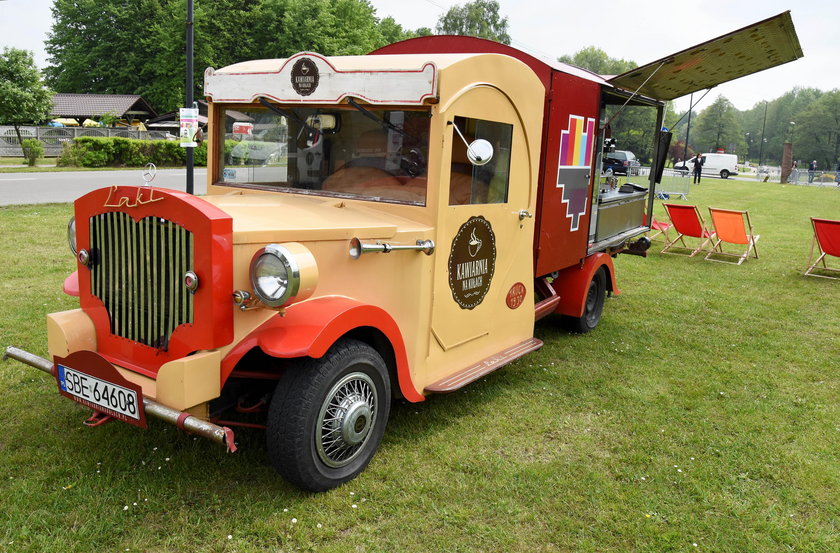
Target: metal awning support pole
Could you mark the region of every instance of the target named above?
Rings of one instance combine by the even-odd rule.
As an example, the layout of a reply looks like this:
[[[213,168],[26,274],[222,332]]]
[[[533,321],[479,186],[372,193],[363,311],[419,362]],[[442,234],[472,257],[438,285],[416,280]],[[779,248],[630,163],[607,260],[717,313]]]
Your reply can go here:
[[[637,95],[639,90],[664,66],[666,62],[671,60],[666,60],[661,63],[648,77],[631,95],[627,100],[621,107],[599,130],[599,132],[604,130],[626,107],[633,98]]]
[[[186,100],[185,107],[192,108],[194,103],[194,96],[193,59],[194,27],[193,23],[194,9],[194,0],[187,0],[186,41]],[[194,193],[194,149],[191,147],[186,147],[186,191],[189,195]]]
[[[231,429],[213,424],[198,418],[188,413],[179,411],[161,404],[144,396],[143,403],[146,414],[175,425],[193,434],[210,440],[225,446],[230,453],[237,450],[234,440],[234,434]],[[14,359],[49,374],[54,375],[53,363],[46,359],[16,347],[11,346],[6,348],[3,356],[4,360],[8,358]]]

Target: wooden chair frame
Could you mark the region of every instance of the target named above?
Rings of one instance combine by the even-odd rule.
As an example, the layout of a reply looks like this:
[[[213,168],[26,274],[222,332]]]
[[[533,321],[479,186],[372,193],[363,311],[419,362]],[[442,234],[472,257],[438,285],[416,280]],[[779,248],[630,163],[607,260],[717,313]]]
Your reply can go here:
[[[673,240],[668,241],[660,253],[666,253],[680,255],[686,255],[686,252],[682,252],[668,251],[676,248],[689,250],[688,257],[692,257],[702,251],[707,251],[705,246],[713,240],[715,236],[715,232],[709,230],[696,205],[672,204],[663,203],[663,205],[668,213],[672,226],[678,234]],[[694,228],[681,228],[683,219],[679,216],[675,217],[674,213],[686,212],[688,210],[693,210],[697,226]],[[686,244],[684,237],[698,238],[701,242],[696,248],[692,248]],[[678,241],[682,243],[682,246],[675,245]],[[695,223],[693,220],[689,223]]]
[[[829,228],[834,229],[836,226],[836,231],[840,236],[840,220],[823,219],[812,217],[811,220],[814,233],[812,240],[808,263],[808,265],[803,275],[831,279],[840,280],[840,268],[830,267],[826,264],[826,256],[840,258],[840,247],[837,252],[828,245],[828,251],[820,239],[820,229],[827,233]],[[827,275],[814,273],[815,270],[832,273]],[[814,261],[815,245],[820,253]],[[835,272],[838,276],[832,276]],[[819,264],[823,265],[820,267],[816,266]]]
[[[756,243],[761,236],[754,233],[748,211],[733,210],[708,207],[715,236],[715,241],[711,249],[705,257],[704,260],[740,265],[749,257],[752,250],[756,259],[758,258]],[[730,218],[736,215],[740,216],[742,224],[737,229],[727,228],[725,224],[720,218],[725,217]],[[741,253],[724,252],[722,243],[745,245],[747,249]],[[730,261],[722,259],[714,259],[713,256],[723,256],[737,259],[737,261]],[[732,235],[735,229],[737,236]]]

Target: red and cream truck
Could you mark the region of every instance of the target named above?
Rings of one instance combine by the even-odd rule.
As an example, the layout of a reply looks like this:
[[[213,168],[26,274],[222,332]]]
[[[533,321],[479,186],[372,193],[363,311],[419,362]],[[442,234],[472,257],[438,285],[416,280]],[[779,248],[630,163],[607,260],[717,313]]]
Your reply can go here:
[[[279,473],[303,489],[326,490],[353,478],[368,465],[383,436],[393,397],[419,403],[431,394],[452,392],[542,346],[534,336],[535,321],[549,315],[562,316],[574,331],[589,332],[599,323],[606,294],[619,292],[612,258],[648,229],[657,169],[661,171],[668,135],[656,140],[656,163],[647,185],[616,188],[600,172],[609,119],[623,105],[648,106],[658,112],[657,130],[662,126],[664,101],[802,56],[788,13],[610,79],[568,65],[543,61],[505,45],[468,37],[425,37],[391,45],[365,56],[327,57],[305,51],[285,59],[255,60],[205,72],[205,92],[209,105],[208,192],[202,197],[146,186],[112,186],[78,198],[69,237],[78,268],[64,283],[65,292],[79,297],[80,308],[47,315],[49,360],[10,346],[5,354],[53,374],[60,393],[92,409],[91,426],[113,418],[143,427],[150,415],[235,449],[230,412],[264,412],[268,454]],[[721,51],[741,60],[735,72]]]

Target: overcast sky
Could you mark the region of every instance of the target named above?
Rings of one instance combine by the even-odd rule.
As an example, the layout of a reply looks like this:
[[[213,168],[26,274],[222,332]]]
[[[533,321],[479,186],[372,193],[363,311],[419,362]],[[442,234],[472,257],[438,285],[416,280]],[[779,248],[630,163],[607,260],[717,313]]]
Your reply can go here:
[[[730,99],[739,110],[748,109],[762,100],[777,98],[795,86],[812,87],[829,90],[840,88],[840,71],[837,66],[840,57],[840,11],[837,0],[719,0],[715,2],[685,2],[669,3],[662,0],[500,0],[501,14],[508,17],[512,45],[536,55],[551,58],[566,54],[570,55],[584,47],[593,45],[602,49],[610,56],[634,61],[641,65],[790,9],[805,57],[794,62],[722,85],[708,95],[698,109],[705,107],[720,93]],[[36,64],[44,68],[47,56],[42,46],[52,23],[50,8],[53,0],[0,0],[0,47],[11,46],[35,51]],[[405,28],[434,27],[439,17],[451,6],[465,2],[442,0],[371,0],[379,18],[391,16]],[[678,111],[688,108],[688,97],[677,101]]]

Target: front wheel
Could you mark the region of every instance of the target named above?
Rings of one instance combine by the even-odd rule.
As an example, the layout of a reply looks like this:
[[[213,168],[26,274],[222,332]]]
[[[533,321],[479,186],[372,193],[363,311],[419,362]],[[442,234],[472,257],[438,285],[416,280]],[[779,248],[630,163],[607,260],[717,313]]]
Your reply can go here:
[[[726,179],[729,177],[730,173],[729,171],[724,169],[720,173],[721,178]]]
[[[385,364],[378,352],[363,342],[347,339],[337,342],[321,359],[309,359],[292,369],[278,382],[269,411],[267,427],[267,443],[270,460],[279,474],[295,485],[311,491],[325,491],[353,479],[366,468],[381,442],[389,414],[391,399],[390,381]]]
[[[580,317],[565,317],[565,322],[568,329],[573,332],[580,333],[586,333],[595,329],[599,323],[603,310],[606,292],[607,277],[605,268],[602,266],[597,270],[589,284],[583,315]]]

